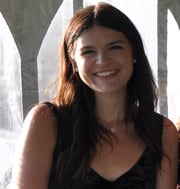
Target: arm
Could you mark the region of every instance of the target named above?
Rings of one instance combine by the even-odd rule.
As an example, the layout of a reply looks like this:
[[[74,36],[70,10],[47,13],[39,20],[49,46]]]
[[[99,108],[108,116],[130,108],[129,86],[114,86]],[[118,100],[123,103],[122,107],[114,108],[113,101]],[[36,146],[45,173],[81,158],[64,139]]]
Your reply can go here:
[[[176,189],[177,180],[177,176],[178,158],[178,137],[177,130],[173,123],[169,120],[166,118],[164,118],[163,136],[162,140],[163,144],[163,150],[166,155],[167,156],[163,156],[161,164],[161,167],[158,174],[157,187],[157,189]]]
[[[15,161],[15,165],[13,169],[13,173],[12,186],[13,189],[48,189],[48,183],[51,166],[52,164],[53,152],[56,140],[56,121],[51,111],[47,106],[48,105],[41,104],[32,109],[27,116],[24,122],[22,133],[20,139],[18,146],[17,152],[17,156]]]

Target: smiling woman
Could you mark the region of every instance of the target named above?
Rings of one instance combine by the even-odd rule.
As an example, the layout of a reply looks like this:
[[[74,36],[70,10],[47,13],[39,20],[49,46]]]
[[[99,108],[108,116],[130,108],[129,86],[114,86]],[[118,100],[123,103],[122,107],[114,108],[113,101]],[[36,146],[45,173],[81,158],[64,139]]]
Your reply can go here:
[[[76,189],[95,188],[119,188],[127,189],[131,188],[144,189],[166,189],[175,188],[177,182],[178,140],[176,128],[169,119],[155,112],[157,97],[157,90],[149,63],[145,53],[141,37],[134,25],[124,13],[107,3],[98,3],[79,10],[72,18],[67,26],[61,42],[60,51],[60,67],[56,97],[48,102],[42,103],[32,108],[25,120],[22,138],[21,138],[13,174],[14,189],[42,189],[47,188],[51,189],[66,188]]]
[[[83,82],[93,90],[95,91],[95,96],[99,94],[96,93],[104,93],[102,94],[111,93],[122,93],[122,91],[126,92],[126,87],[129,80],[132,74],[133,68],[133,55],[131,46],[128,40],[124,35],[124,34],[108,28],[100,26],[94,26],[88,30],[81,35],[75,43],[75,48],[72,53],[73,60],[77,63],[74,64],[78,71],[80,77]]]

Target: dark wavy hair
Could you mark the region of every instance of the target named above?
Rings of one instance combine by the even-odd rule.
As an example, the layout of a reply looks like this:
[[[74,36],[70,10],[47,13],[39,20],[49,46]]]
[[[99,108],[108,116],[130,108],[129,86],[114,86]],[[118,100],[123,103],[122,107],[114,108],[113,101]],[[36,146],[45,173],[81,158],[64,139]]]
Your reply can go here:
[[[55,98],[55,102],[61,112],[60,116],[63,117],[59,126],[61,129],[61,133],[62,149],[59,155],[59,165],[58,167],[60,175],[69,175],[76,176],[84,172],[88,167],[96,151],[96,145],[100,138],[109,139],[108,137],[104,138],[104,132],[108,135],[97,122],[94,109],[95,109],[95,101],[93,91],[81,81],[78,75],[75,71],[75,63],[71,57],[71,54],[74,48],[74,43],[79,36],[84,32],[95,25],[112,29],[123,33],[129,41],[133,51],[133,55],[136,60],[132,76],[127,86],[126,113],[125,118],[127,120],[132,119],[135,123],[135,130],[139,136],[149,147],[156,160],[157,166],[159,166],[162,156],[161,137],[155,126],[155,120],[153,117],[154,110],[157,102],[157,90],[152,73],[143,45],[141,37],[135,26],[126,15],[116,8],[106,3],[97,3],[99,4],[89,6],[77,11],[66,27],[61,43],[60,50],[60,67],[57,93]]]

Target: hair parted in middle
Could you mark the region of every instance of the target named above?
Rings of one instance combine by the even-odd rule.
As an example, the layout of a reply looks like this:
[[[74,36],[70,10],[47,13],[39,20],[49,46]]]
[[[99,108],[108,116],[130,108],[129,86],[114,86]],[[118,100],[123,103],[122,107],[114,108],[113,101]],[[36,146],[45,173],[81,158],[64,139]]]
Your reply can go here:
[[[139,33],[134,25],[127,16],[118,9],[106,3],[101,2],[94,5],[89,6],[77,11],[67,26],[62,40],[60,51],[60,67],[59,84],[58,93],[56,97],[58,104],[70,104],[73,100],[76,91],[74,87],[78,85],[82,85],[86,87],[80,80],[77,73],[76,68],[76,64],[71,55],[74,48],[74,44],[77,38],[84,32],[90,28],[94,26],[100,26],[112,29],[121,32],[126,36],[132,47],[134,59],[136,60],[132,77],[128,84],[128,96],[129,100],[127,99],[131,108],[138,105],[140,108],[144,109],[144,102],[148,107],[148,111],[153,111],[157,101],[157,90],[152,73],[147,57],[145,53],[143,43],[141,37]],[[62,98],[57,98],[59,94]],[[64,92],[65,94],[61,96]]]
[[[136,132],[140,137],[150,148],[157,160],[157,166],[160,161],[162,153],[160,137],[153,134],[157,132],[152,118],[157,99],[157,89],[149,63],[146,55],[141,37],[135,26],[127,16],[115,7],[107,3],[98,3],[95,5],[90,5],[76,12],[65,29],[60,48],[60,66],[57,93],[54,100],[59,107],[72,107],[71,113],[72,119],[67,121],[69,125],[62,123],[61,127],[65,130],[68,136],[62,136],[63,142],[67,148],[61,155],[60,171],[63,175],[63,172],[74,164],[79,165],[74,174],[75,176],[86,169],[95,152],[96,148],[96,143],[99,142],[99,137],[103,139],[102,128],[97,127],[95,112],[95,103],[94,92],[86,85],[82,82],[76,70],[76,63],[72,57],[72,53],[75,47],[76,40],[85,32],[94,26],[99,26],[118,31],[124,34],[132,47],[133,57],[137,62],[133,65],[133,73],[127,85],[126,109],[125,120],[133,120],[136,122],[135,127]]]

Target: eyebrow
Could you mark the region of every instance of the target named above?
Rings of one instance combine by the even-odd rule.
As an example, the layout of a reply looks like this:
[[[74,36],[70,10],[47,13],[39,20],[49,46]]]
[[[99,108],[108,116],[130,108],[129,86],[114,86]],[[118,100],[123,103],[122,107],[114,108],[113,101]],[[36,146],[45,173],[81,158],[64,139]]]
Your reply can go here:
[[[110,42],[106,45],[109,46],[116,44],[122,44],[126,42],[123,40],[117,40],[115,41]],[[83,47],[79,49],[81,50],[92,49],[96,47],[94,47],[89,45],[85,46],[83,46]]]
[[[111,42],[107,45],[113,45],[119,43],[117,44],[122,43],[122,44],[126,42],[123,40],[118,40],[116,41]]]
[[[82,46],[84,47],[80,48],[80,50],[93,49],[95,47],[91,46]]]

